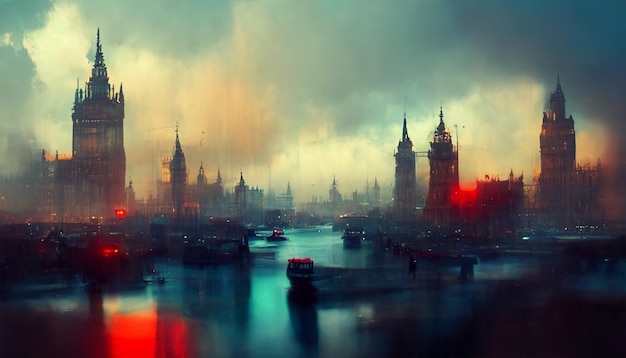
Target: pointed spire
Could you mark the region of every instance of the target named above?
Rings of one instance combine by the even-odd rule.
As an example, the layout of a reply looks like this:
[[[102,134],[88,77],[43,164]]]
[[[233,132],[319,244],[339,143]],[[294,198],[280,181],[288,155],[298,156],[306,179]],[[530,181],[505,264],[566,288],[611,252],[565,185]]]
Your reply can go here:
[[[562,89],[560,81],[560,75],[557,75],[557,81],[556,90],[551,94],[550,99],[550,112],[548,117],[553,120],[561,120],[565,119],[565,98]]]
[[[442,105],[440,108],[440,115],[439,113],[440,122],[437,128],[437,133],[442,134],[445,132],[445,124],[443,120],[444,117],[442,109]]]
[[[98,27],[97,35],[97,39],[95,59],[92,70],[91,76],[87,85],[85,96],[86,99],[91,98],[106,98],[110,99],[111,93],[107,71],[104,59],[100,37],[100,32]]]
[[[177,121],[176,127],[175,134],[176,132],[175,143],[175,147],[173,153],[173,161],[176,160],[184,161],[184,153],[180,142],[178,126],[178,122]],[[179,159],[176,158],[181,158]]]
[[[120,103],[124,103],[123,85],[123,83],[120,83],[119,101]]]
[[[77,77],[77,86],[75,92],[75,100],[74,105],[76,106],[79,102],[79,80]]]
[[[102,51],[102,47],[100,37],[100,30],[98,26],[97,35],[97,40],[96,49],[95,62],[94,66],[101,65],[105,64],[104,63],[104,59]]]
[[[406,111],[404,114],[403,128],[402,139],[403,142],[411,141],[408,135],[407,125],[406,118]]]
[[[560,74],[557,74],[557,80],[556,89],[553,95],[556,97],[560,98],[564,98],[564,94],[563,94],[561,85],[560,80]]]

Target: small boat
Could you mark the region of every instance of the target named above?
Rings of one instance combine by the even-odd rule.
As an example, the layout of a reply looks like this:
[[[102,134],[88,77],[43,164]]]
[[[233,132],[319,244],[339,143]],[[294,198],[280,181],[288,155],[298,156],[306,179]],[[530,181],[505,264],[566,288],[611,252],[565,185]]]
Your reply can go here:
[[[285,241],[288,239],[284,236],[284,232],[283,230],[275,229],[270,236],[267,236],[266,240],[269,241]]]
[[[345,229],[345,230],[342,236],[343,244],[344,248],[353,248],[360,247],[362,242],[366,239],[366,233],[362,228],[358,227],[349,227]]]
[[[300,288],[310,286],[313,279],[314,269],[314,261],[309,258],[292,258],[288,260],[287,270],[286,273],[289,280],[292,288]]]

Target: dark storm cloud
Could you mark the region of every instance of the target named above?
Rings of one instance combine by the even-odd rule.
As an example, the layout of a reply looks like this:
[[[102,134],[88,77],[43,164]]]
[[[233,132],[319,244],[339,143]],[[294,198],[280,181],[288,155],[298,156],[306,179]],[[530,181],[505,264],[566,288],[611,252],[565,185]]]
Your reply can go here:
[[[623,99],[626,89],[626,42],[622,39],[626,30],[626,7],[622,1],[600,1],[596,2],[580,1],[522,1],[474,1],[470,2],[458,2],[451,9],[461,34],[477,49],[484,52],[485,60],[493,64],[498,71],[530,75],[542,81],[552,92],[556,75],[560,74],[566,97],[572,105],[566,108],[569,114],[574,106],[582,118],[574,118],[601,122],[621,137],[626,136],[626,124],[623,118],[626,108]],[[618,153],[624,158],[626,147],[620,139],[614,143],[619,145]]]

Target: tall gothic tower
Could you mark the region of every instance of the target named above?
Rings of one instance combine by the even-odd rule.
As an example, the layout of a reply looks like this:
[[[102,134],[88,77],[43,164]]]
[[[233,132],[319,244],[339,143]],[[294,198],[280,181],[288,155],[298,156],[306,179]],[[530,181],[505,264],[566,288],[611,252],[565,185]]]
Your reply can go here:
[[[172,159],[169,164],[171,188],[172,197],[175,213],[175,217],[178,221],[178,225],[183,215],[187,181],[187,172],[185,156],[180,143],[178,132],[178,127],[176,130],[176,139]]]
[[[125,191],[126,160],[124,145],[124,96],[121,84],[119,93],[115,93],[110,86],[100,40],[100,33],[98,28],[95,60],[90,77],[85,89],[76,89],[72,115],[73,131],[71,170],[66,170],[63,176],[70,189],[65,199],[66,212],[73,216],[97,216],[112,217],[116,208],[125,207]]]
[[[396,159],[395,176],[395,183],[394,204],[395,218],[397,221],[406,222],[414,221],[416,218],[416,160],[412,142],[409,137],[406,124],[406,113],[404,119],[402,137],[399,142],[397,151],[394,155]]]
[[[556,89],[550,96],[549,108],[543,114],[543,120],[540,138],[541,171],[539,179],[538,206],[543,213],[559,222],[570,221],[576,193],[574,189],[576,185],[576,149],[574,121],[571,115],[566,119],[565,114],[565,99],[558,76]]]
[[[451,196],[459,187],[458,156],[458,151],[454,148],[451,136],[444,123],[442,109],[440,109],[440,122],[434,133],[433,140],[430,144],[431,148],[428,153],[430,168],[429,187],[423,216],[425,221],[431,225],[444,227],[448,226],[453,222],[458,219],[455,215],[455,209],[451,202]]]

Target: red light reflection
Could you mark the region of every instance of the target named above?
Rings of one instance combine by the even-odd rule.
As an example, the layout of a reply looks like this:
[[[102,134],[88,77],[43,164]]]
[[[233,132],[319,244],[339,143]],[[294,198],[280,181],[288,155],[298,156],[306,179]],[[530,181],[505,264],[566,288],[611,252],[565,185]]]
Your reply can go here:
[[[187,348],[188,332],[184,319],[178,314],[168,314],[158,313],[155,308],[145,311],[126,314],[122,313],[113,313],[110,320],[109,337],[112,357],[187,357],[190,353]]]

